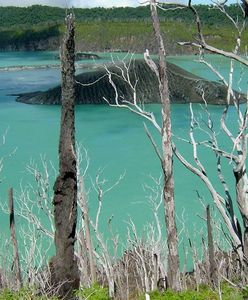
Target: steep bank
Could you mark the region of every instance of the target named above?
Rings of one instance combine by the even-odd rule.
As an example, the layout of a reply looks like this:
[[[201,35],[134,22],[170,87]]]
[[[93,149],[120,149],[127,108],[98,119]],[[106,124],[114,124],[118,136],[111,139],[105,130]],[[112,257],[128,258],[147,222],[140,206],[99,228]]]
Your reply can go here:
[[[225,104],[227,91],[226,87],[219,83],[205,80],[186,71],[168,62],[168,69],[169,87],[172,103],[187,103],[192,102],[199,103],[203,102],[202,95],[204,90],[206,101],[210,104]],[[85,85],[77,84],[77,104],[101,104],[106,103],[103,98],[107,98],[110,103],[115,103],[115,93],[113,88],[109,82],[106,72],[103,67],[85,72],[77,76],[76,80]],[[137,75],[137,98],[140,103],[159,103],[158,83],[155,76],[143,60],[138,60],[130,65],[130,79],[134,83]],[[18,95],[17,101],[29,104],[60,104],[61,90],[59,86],[44,92],[35,92]],[[130,87],[118,76],[113,76],[113,80],[116,86],[120,96],[127,100],[131,100],[133,96]],[[111,71],[120,75],[120,71],[114,66],[108,67]],[[239,95],[241,100],[244,100],[243,95]]]
[[[43,25],[41,26],[36,26],[25,28],[19,27],[21,28],[4,29],[0,30],[0,51],[31,51],[54,50],[58,50],[60,45],[61,37],[60,27],[57,25]]]

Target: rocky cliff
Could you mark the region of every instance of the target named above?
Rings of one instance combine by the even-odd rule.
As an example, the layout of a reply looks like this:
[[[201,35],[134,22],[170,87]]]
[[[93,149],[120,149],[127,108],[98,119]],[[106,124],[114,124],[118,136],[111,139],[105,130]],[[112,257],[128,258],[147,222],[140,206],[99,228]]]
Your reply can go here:
[[[203,102],[202,95],[204,91],[205,100],[210,104],[225,104],[227,91],[226,87],[220,83],[208,81],[192,74],[171,63],[168,63],[168,75],[170,96],[172,103],[199,103]],[[105,104],[104,97],[111,103],[115,103],[115,93],[113,88],[109,82],[105,69],[101,66],[96,69],[87,71],[77,76],[76,79],[78,83],[76,91],[77,93],[77,104]],[[130,64],[130,77],[133,84],[137,78],[137,99],[142,103],[160,103],[157,79],[143,60],[138,60]],[[44,92],[35,92],[18,95],[17,101],[29,104],[60,104],[61,92],[61,87],[57,86]],[[124,99],[131,100],[133,95],[130,88],[120,76],[120,70],[114,66],[109,66],[109,70],[114,73],[113,78],[120,96]],[[241,94],[237,94],[241,101],[244,101],[244,96]]]

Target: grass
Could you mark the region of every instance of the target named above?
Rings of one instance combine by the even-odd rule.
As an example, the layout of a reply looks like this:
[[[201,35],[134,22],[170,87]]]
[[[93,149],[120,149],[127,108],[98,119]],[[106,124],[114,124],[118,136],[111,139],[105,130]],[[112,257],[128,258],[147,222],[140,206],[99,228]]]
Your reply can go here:
[[[21,289],[17,291],[10,291],[9,289],[5,289],[1,291],[0,296],[0,300],[48,300],[47,296],[41,296],[37,295],[35,289],[27,288],[21,288]],[[51,297],[48,299],[52,300],[58,300],[58,298],[56,297]]]
[[[76,292],[76,295],[79,296],[80,299],[99,300],[109,300],[108,293],[108,288],[104,288],[99,285],[100,284],[95,283],[89,288],[85,288],[80,290]]]
[[[206,285],[199,286],[199,291],[188,290],[178,293],[168,290],[163,293],[156,291],[149,293],[151,300],[219,300],[219,296],[217,291],[213,291],[210,287]],[[7,289],[3,290],[0,294],[0,300],[43,300],[47,299],[54,300],[59,300],[55,297],[48,298],[43,296],[36,295],[35,289],[27,288],[23,288],[18,291],[11,291]],[[89,288],[85,288],[75,292],[76,296],[80,299],[95,300],[111,300],[108,296],[108,288],[99,286],[101,285],[95,283]],[[239,300],[248,299],[248,287],[242,291],[227,284],[222,284],[221,288],[223,300]],[[138,299],[143,300],[145,299],[145,295],[143,293]],[[130,300],[137,300],[136,296],[135,298],[130,297]]]
[[[179,292],[181,293],[176,293],[170,290],[168,290],[164,293],[160,293],[157,291],[150,293],[150,296],[151,300],[220,300],[219,295],[217,291],[214,291],[208,286],[203,285],[199,287],[199,291],[194,291],[190,290]],[[222,300],[240,300],[244,299],[244,294],[239,289],[235,288],[232,287],[224,283],[221,287],[222,296]],[[141,296],[139,300],[143,300],[145,296]]]

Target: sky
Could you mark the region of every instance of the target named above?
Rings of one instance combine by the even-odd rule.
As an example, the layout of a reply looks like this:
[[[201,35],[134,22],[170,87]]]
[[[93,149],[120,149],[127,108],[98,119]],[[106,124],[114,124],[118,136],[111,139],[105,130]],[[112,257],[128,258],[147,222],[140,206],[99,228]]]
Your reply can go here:
[[[141,5],[141,3],[145,1],[143,0],[0,0],[0,6],[27,6],[35,4],[54,6],[58,6],[63,7],[67,6],[72,7],[70,6],[77,7],[99,7],[99,6],[103,7],[124,6],[136,6]],[[211,0],[201,1],[203,0],[193,0],[191,4],[212,4]],[[236,2],[234,1],[236,0],[230,0],[227,2],[232,3]],[[184,0],[180,0],[184,3],[187,2]],[[167,1],[170,2],[172,1]]]

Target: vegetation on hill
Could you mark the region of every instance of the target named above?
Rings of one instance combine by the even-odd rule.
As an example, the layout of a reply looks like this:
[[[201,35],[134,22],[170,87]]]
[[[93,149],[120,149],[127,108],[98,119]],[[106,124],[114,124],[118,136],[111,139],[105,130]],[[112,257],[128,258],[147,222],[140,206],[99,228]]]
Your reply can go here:
[[[60,31],[58,25],[40,25],[38,26],[33,26],[29,28],[24,29],[15,27],[15,29],[5,30],[0,31],[0,49],[11,50],[44,50],[51,47],[53,48],[53,44],[47,43],[50,39],[55,39],[54,43],[57,48],[60,35]]]
[[[56,23],[56,24],[64,22],[65,14],[65,9],[56,7],[51,7],[38,5],[34,5],[29,7],[0,7],[0,27],[3,28],[15,27],[16,25],[27,26],[41,24],[41,23],[50,25]],[[101,21],[139,21],[150,20],[150,12],[148,6],[141,6],[139,7],[101,8],[101,7],[89,9],[87,8],[83,9],[77,8],[74,9],[75,15],[78,22]],[[195,5],[203,24],[208,25],[217,25],[230,24],[230,20],[223,17],[222,13],[212,5]],[[167,20],[171,20],[179,22],[187,22],[192,23],[192,12],[186,9],[184,10],[173,10],[161,11],[160,16],[162,21]],[[242,19],[240,9],[235,5],[231,5],[226,8],[227,12],[233,17],[237,16]]]
[[[78,49],[84,51],[129,50],[138,52],[142,52],[147,48],[154,52],[152,30],[150,24],[149,8],[144,6],[134,8],[130,7],[122,8],[109,8],[75,9],[77,23],[76,36]],[[64,24],[65,10],[61,8],[36,5],[29,7],[0,7],[0,50],[54,50],[58,49],[60,43],[60,39],[64,31]],[[195,51],[190,48],[183,48],[177,45],[177,41],[192,40],[196,33],[196,29],[193,21],[193,17],[190,10],[184,9],[182,10],[172,10],[161,12],[161,28],[167,38],[168,50],[169,54],[191,53]],[[202,21],[205,38],[216,47],[223,48],[230,51],[234,46],[232,41],[235,34],[229,19],[224,17],[221,12],[212,6],[202,5],[196,6]],[[235,5],[231,5],[226,8],[230,16],[236,16],[242,20],[240,9]],[[248,33],[245,33],[244,40],[248,40]],[[241,49],[245,52],[245,44]]]

